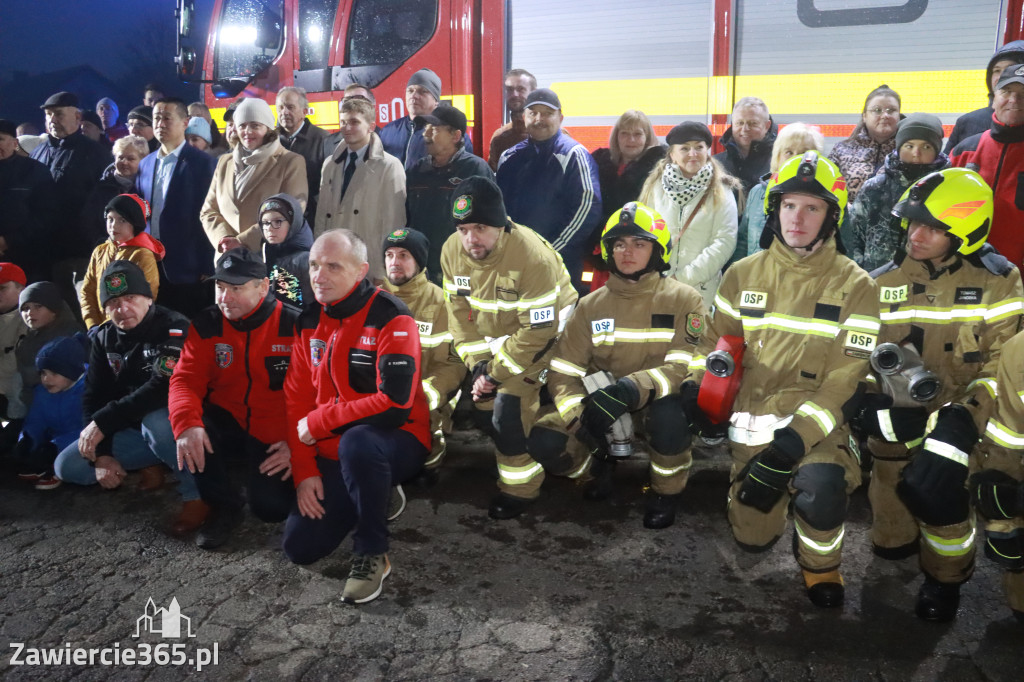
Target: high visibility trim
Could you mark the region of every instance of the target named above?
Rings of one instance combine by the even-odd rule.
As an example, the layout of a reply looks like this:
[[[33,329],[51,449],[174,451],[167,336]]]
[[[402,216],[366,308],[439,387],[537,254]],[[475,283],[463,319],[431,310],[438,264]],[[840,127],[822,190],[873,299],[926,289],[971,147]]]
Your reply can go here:
[[[502,481],[509,485],[519,485],[527,483],[537,476],[543,473],[543,466],[536,462],[529,465],[516,467],[502,464],[498,464],[499,475]]]
[[[702,355],[695,355],[688,365],[691,370],[702,369],[706,369],[706,356]]]
[[[554,304],[557,300],[558,293],[557,289],[535,299],[519,299],[518,301],[488,300],[470,296],[464,297],[472,308],[481,312],[488,312],[493,313],[513,311],[524,312],[536,307]]]
[[[773,415],[754,415],[744,412],[732,414],[729,430],[729,439],[733,442],[750,446],[766,445],[774,439],[774,430],[788,426],[795,416],[791,415],[784,418]]]
[[[559,314],[558,332],[561,333],[564,329],[576,306],[576,303],[572,303],[560,309]],[[559,293],[561,293],[561,289],[559,287]]]
[[[672,476],[690,469],[692,465],[692,462],[669,468],[670,467],[663,467],[658,465],[652,460],[650,464],[651,471],[655,474],[661,476]]]
[[[974,543],[976,532],[973,527],[967,535],[958,538],[946,539],[930,533],[922,526],[921,532],[926,543],[938,554],[942,556],[965,556],[972,550]]]
[[[662,398],[668,395],[672,392],[672,388],[668,379],[660,369],[652,369],[647,372],[656,382],[659,386],[659,391],[658,398]]]
[[[802,545],[814,553],[821,555],[828,555],[838,550],[842,545],[845,533],[845,529],[844,525],[840,525],[836,536],[831,542],[818,542],[808,536],[799,521],[795,519],[794,524],[795,529]]]
[[[969,455],[953,445],[943,442],[933,438],[925,438],[923,448],[933,453],[951,460],[966,467],[968,466]]]
[[[806,401],[797,408],[796,414],[809,417],[815,421],[826,437],[837,427],[837,421],[829,411],[824,409],[810,401]]]
[[[567,420],[572,409],[579,405],[583,402],[584,397],[580,395],[573,395],[568,397],[561,399],[555,401],[556,408],[562,418]]]
[[[679,350],[672,350],[667,353],[664,361],[682,364],[689,364],[693,357],[691,353]]]
[[[441,395],[432,385],[432,379],[426,379],[421,382],[428,401],[429,410],[433,411],[441,404]]]
[[[877,380],[873,374],[868,374],[864,379],[867,383],[874,384],[878,384]]]
[[[647,329],[628,329],[620,328],[612,331],[592,334],[592,342],[594,346],[612,345],[618,342],[629,343],[671,342],[675,336],[675,330],[658,331]]]
[[[889,442],[895,443],[899,441],[894,431],[894,428],[891,419],[891,413],[889,409],[877,411],[880,429],[885,439]]]
[[[514,375],[523,374],[525,370],[518,364],[505,352],[504,347],[495,354],[495,360],[506,366]]]
[[[421,334],[420,337],[421,347],[428,348],[435,348],[446,342],[451,342],[453,338],[452,334],[446,332],[446,333],[430,335],[426,334]]]
[[[883,323],[904,322],[908,321],[941,323],[953,321],[977,321],[994,322],[1021,313],[1024,309],[1024,299],[1017,297],[1006,301],[1002,301],[997,305],[990,307],[984,305],[939,307],[931,306],[922,306],[911,308],[903,308],[893,311],[885,309],[881,311],[880,318]]]
[[[1018,433],[1007,427],[993,418],[990,418],[986,426],[985,433],[991,440],[1004,447],[1016,450],[1024,450],[1024,434]]]
[[[549,368],[556,372],[570,376],[575,376],[583,379],[586,375],[586,370],[574,364],[560,358],[552,358],[549,363]]]
[[[725,313],[736,320],[740,320],[740,315],[734,307],[720,295],[716,293],[714,300],[715,308]]]
[[[986,390],[993,399],[998,396],[998,388],[997,381],[993,378],[977,378],[968,385],[967,390],[970,391],[979,386],[985,388]]]
[[[774,313],[757,318],[746,316],[742,316],[743,331],[750,331],[764,329],[774,329],[782,331],[793,332],[804,335],[808,334],[833,339],[839,334],[840,326],[838,325],[811,318],[805,318]]]
[[[880,333],[881,325],[879,318],[860,315],[855,314],[851,314],[842,326],[843,330],[862,331],[875,334]]]
[[[586,472],[587,472],[591,463],[591,456],[588,454],[580,465],[566,476],[571,479],[576,479],[582,476]]]
[[[478,341],[466,343],[456,344],[456,350],[460,357],[464,362],[472,355],[483,353],[491,354],[491,348],[484,339],[483,341]]]

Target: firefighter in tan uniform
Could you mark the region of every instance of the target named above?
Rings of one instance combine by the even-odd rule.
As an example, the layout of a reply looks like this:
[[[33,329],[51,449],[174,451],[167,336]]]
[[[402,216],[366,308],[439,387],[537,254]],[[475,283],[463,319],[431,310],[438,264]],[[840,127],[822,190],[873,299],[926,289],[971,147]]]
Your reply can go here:
[[[860,484],[861,474],[856,446],[845,423],[863,391],[869,356],[879,329],[876,284],[855,263],[839,253],[834,235],[848,199],[844,180],[834,164],[813,151],[787,161],[770,180],[765,202],[767,221],[761,244],[766,250],[739,261],[727,270],[715,298],[715,308],[691,366],[693,374],[681,388],[689,414],[696,414],[697,393],[708,357],[722,335],[742,337],[746,345],[742,378],[730,421],[729,442],[733,463],[727,515],[736,541],[747,551],[767,550],[784,533],[790,504],[794,517],[794,548],[811,602],[820,607],[837,607],[844,601],[843,581],[839,571],[848,495]]]
[[[980,447],[979,470],[969,478],[970,495],[976,509],[983,519],[986,534],[984,554],[1004,569],[1003,584],[1009,605],[1018,621],[1024,625],[1024,333],[1018,333],[1003,346],[996,373],[996,397],[993,412],[986,425]]]
[[[425,235],[410,228],[399,228],[390,233],[383,242],[383,250],[386,280],[381,288],[398,296],[411,311],[419,330],[421,350],[421,380],[428,403],[431,416],[432,450],[425,464],[425,475],[428,482],[436,481],[436,474],[446,452],[445,433],[450,433],[453,402],[466,375],[466,368],[452,346],[452,337],[448,330],[448,317],[443,290],[427,279],[426,266],[430,243]]]
[[[568,433],[575,433],[594,455],[591,473],[598,479],[585,495],[598,500],[610,494],[610,476],[614,463],[608,450],[608,433],[616,420],[629,411],[636,425],[642,417],[650,448],[651,493],[647,498],[643,525],[648,528],[665,528],[674,523],[677,499],[685,486],[692,460],[688,422],[678,389],[685,377],[705,321],[701,295],[692,287],[665,276],[671,237],[662,216],[641,203],[631,202],[610,217],[601,239],[602,256],[612,272],[606,285],[581,300],[556,343],[546,384],[555,404],[542,412],[530,435],[530,451],[534,458],[546,464],[556,457],[567,457]],[[618,381],[589,395],[582,379],[600,370],[608,372]]]
[[[512,223],[507,216],[499,187],[489,178],[475,177],[463,181],[453,192],[453,217],[457,231],[443,245],[441,261],[444,288],[448,303],[449,327],[457,353],[472,373],[472,395],[475,405],[485,409],[493,404],[492,422],[499,476],[499,492],[490,502],[489,515],[497,520],[519,516],[538,495],[546,469],[529,455],[527,438],[538,411],[542,372],[546,369],[557,334],[578,298],[559,255],[531,229]],[[563,469],[549,471],[556,475],[577,476],[585,472],[585,460],[573,461]]]
[[[896,345],[880,347],[873,363],[872,387],[854,424],[868,436],[868,445],[874,457],[869,496],[873,513],[872,540],[875,554],[885,559],[903,559],[919,551],[924,580],[918,595],[915,614],[926,620],[949,621],[957,614],[960,586],[974,572],[975,530],[969,511],[967,481],[969,460],[990,412],[996,392],[995,370],[1004,344],[1018,331],[1022,310],[1022,283],[1017,269],[986,242],[993,214],[992,191],[979,175],[964,168],[951,168],[924,176],[908,189],[892,211],[906,231],[905,247],[897,250],[894,261],[872,273],[879,286],[881,330],[878,342]],[[905,368],[895,371],[895,353],[903,356]]]

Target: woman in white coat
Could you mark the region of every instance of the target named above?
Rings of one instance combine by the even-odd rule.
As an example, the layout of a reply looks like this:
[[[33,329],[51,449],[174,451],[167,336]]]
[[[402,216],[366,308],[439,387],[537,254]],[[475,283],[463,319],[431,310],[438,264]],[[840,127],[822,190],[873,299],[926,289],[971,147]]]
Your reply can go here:
[[[734,251],[737,237],[738,211],[733,191],[740,192],[740,182],[727,173],[710,155],[712,136],[707,126],[697,122],[684,122],[674,127],[666,138],[669,148],[668,156],[658,163],[646,179],[639,201],[655,208],[665,220],[672,236],[668,275],[695,288],[701,293],[706,307],[711,305],[722,275],[722,269]]]

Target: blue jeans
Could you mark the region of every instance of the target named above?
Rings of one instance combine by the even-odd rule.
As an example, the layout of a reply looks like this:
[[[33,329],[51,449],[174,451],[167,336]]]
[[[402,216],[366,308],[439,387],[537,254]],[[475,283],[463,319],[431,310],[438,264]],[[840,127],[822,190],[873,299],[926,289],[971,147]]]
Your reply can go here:
[[[291,561],[298,564],[312,563],[334,551],[353,529],[354,553],[361,555],[379,555],[388,551],[387,510],[391,487],[414,478],[422,469],[429,451],[411,434],[402,430],[384,429],[369,425],[358,425],[342,434],[339,445],[339,461],[318,457],[316,461],[322,478],[324,516],[320,519],[306,518],[294,507],[286,522],[282,549]]]
[[[199,500],[199,493],[192,474],[186,470],[180,471],[177,466],[176,443],[170,423],[168,409],[164,408],[149,413],[142,420],[141,429],[127,428],[114,434],[112,440],[112,455],[128,472],[163,463],[175,472],[179,482],[178,487],[183,501]],[[97,483],[94,465],[83,457],[75,440],[58,455],[54,465],[55,474],[63,481],[82,485],[92,485]]]

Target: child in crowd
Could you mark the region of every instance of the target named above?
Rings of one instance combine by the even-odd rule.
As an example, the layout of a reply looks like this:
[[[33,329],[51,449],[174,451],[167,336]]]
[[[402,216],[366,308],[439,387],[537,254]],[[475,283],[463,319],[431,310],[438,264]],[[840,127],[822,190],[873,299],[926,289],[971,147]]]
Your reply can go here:
[[[20,340],[28,331],[19,311],[18,299],[27,282],[25,273],[18,265],[3,261],[0,265],[0,403],[3,403],[0,414],[7,421],[7,425],[0,431],[0,452],[7,452],[16,444],[27,409],[20,399],[21,383],[14,351]]]
[[[46,343],[57,338],[73,336],[76,332],[83,331],[81,323],[76,320],[67,304],[62,297],[60,289],[53,282],[36,282],[22,290],[19,297],[20,311],[28,330],[15,349],[17,368],[21,381],[21,401],[30,409],[35,387],[40,384],[38,372],[35,366],[35,359],[38,353]]]
[[[304,218],[300,201],[288,194],[282,193],[272,196],[264,201],[260,208],[259,219],[263,237],[263,259],[267,267],[271,290],[279,300],[301,307],[313,300],[313,296],[309,278],[309,252],[313,242],[312,230]]]
[[[73,337],[60,337],[45,344],[36,356],[35,366],[39,374],[40,385],[35,386],[33,401],[16,448],[20,471],[19,478],[34,483],[35,489],[46,490],[57,488],[62,482],[54,475],[53,464],[59,452],[78,439],[83,426],[82,402],[88,339],[80,332]]]
[[[91,329],[106,321],[107,317],[99,300],[99,288],[102,274],[108,265],[115,260],[127,260],[136,264],[143,271],[152,291],[153,299],[157,297],[159,285],[159,274],[157,263],[165,256],[165,249],[161,242],[145,232],[146,222],[150,214],[150,208],[147,202],[135,194],[122,194],[113,198],[105,207],[106,224],[108,239],[98,246],[92,253],[79,296],[83,319],[87,328]]]

